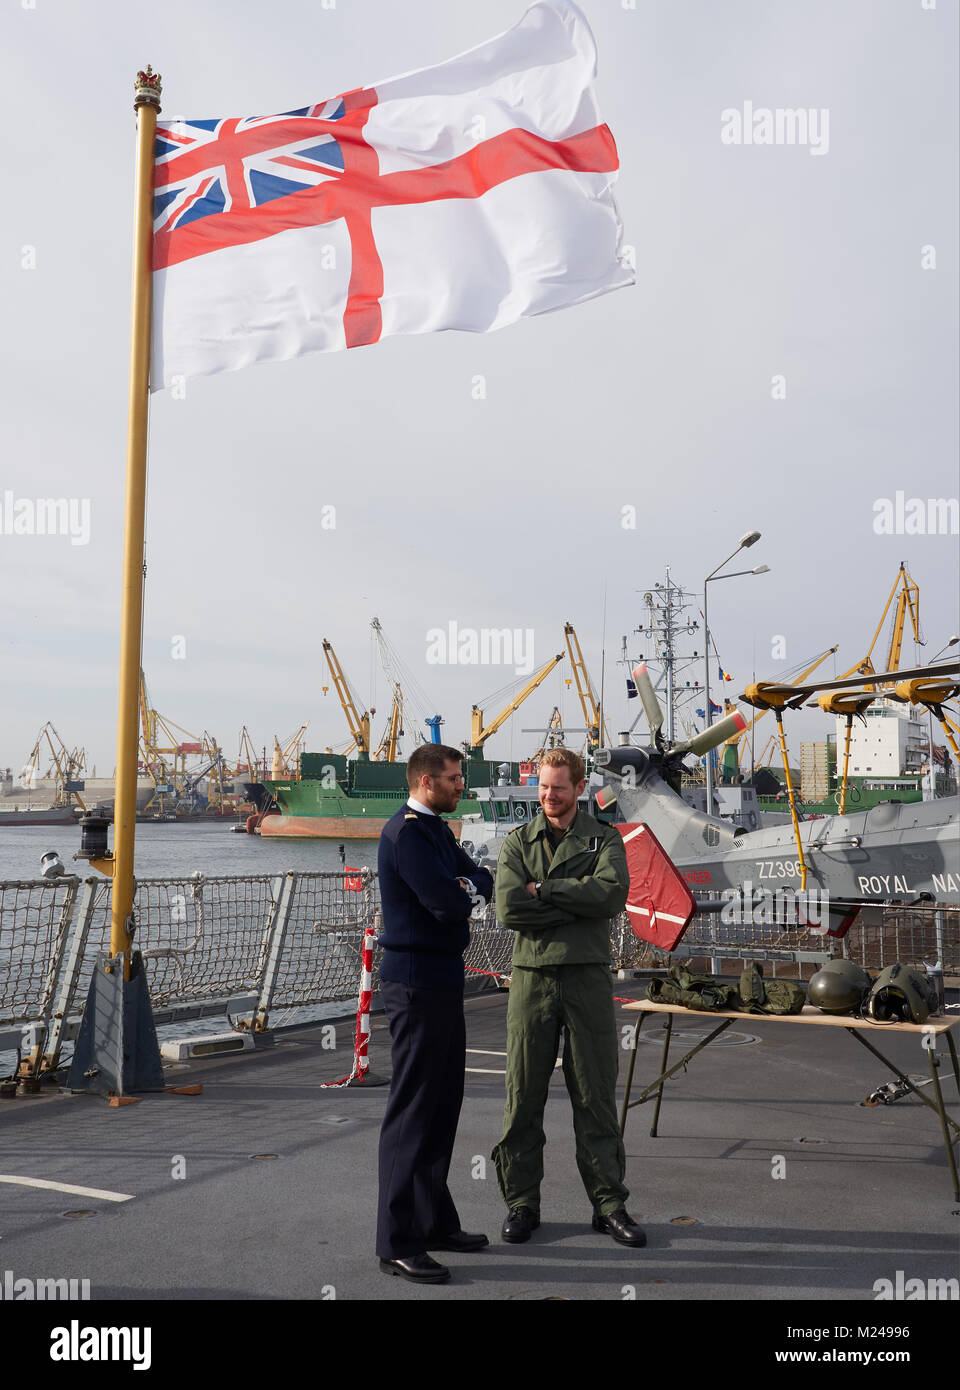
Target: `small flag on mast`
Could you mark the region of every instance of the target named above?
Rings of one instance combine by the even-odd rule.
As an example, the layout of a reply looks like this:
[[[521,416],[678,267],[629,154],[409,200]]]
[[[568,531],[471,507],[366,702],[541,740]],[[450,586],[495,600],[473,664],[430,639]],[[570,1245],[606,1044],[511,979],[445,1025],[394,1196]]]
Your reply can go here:
[[[570,0],[539,0],[512,29],[445,63],[273,116],[158,122],[154,182],[154,306],[151,387],[156,390],[178,378],[234,370],[252,363],[371,344],[386,336],[457,329],[482,333],[632,284],[636,277],[621,249],[621,223],[612,192],[619,164],[612,133],[600,118],[592,88],[597,52],[587,21]]]

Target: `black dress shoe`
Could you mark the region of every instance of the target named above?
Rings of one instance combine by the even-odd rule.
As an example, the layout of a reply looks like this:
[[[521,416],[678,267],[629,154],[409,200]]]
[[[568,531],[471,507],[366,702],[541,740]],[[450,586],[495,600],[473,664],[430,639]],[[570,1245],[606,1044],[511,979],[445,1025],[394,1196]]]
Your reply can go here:
[[[394,1260],[380,1259],[380,1270],[385,1273],[402,1277],[417,1283],[436,1283],[450,1280],[450,1270],[434,1260],[426,1252]]]
[[[638,1248],[646,1245],[645,1233],[626,1211],[624,1206],[609,1214],[605,1215],[594,1213],[592,1224],[594,1230],[611,1235],[616,1242],[629,1247]]]
[[[489,1244],[488,1236],[481,1233],[470,1233],[461,1230],[442,1237],[437,1237],[428,1242],[429,1249],[457,1252],[469,1252],[481,1249]]]
[[[521,1206],[511,1210],[503,1225],[501,1234],[504,1241],[511,1243],[522,1243],[529,1239],[533,1231],[539,1227],[540,1223],[539,1215],[526,1206]]]

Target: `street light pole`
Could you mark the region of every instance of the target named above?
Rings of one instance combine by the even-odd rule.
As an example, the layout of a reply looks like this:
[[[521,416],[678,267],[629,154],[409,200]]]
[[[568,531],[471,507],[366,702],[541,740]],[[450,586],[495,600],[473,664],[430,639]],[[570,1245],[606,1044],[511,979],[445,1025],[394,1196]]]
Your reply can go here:
[[[709,672],[710,660],[710,639],[707,600],[707,586],[718,574],[740,551],[753,545],[760,537],[759,531],[748,531],[740,540],[736,549],[708,575],[704,582],[703,613],[704,617],[705,665],[705,727],[709,728],[712,724]],[[713,815],[713,766],[711,749],[706,752],[706,814]],[[743,571],[720,576],[722,578],[736,577],[736,574],[764,572],[768,567],[759,567],[753,571]]]

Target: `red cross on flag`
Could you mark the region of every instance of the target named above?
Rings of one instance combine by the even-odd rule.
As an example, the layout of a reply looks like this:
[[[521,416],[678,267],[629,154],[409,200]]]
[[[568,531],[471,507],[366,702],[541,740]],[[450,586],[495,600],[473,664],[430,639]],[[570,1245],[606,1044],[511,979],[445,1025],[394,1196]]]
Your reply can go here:
[[[152,387],[266,361],[371,344],[386,336],[456,329],[482,333],[634,283],[634,273],[621,256],[621,224],[612,194],[618,163],[615,141],[599,116],[592,88],[597,52],[587,21],[570,0],[542,0],[530,7],[515,27],[450,61],[278,115],[158,123],[155,162]]]

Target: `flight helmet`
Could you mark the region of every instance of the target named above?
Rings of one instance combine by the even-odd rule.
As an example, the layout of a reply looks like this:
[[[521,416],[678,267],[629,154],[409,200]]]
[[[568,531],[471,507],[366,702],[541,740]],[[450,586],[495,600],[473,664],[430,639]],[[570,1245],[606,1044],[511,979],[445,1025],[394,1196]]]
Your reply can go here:
[[[923,1024],[939,1007],[936,985],[924,972],[896,962],[884,970],[876,979],[867,998],[866,1011],[869,1017],[881,1022],[896,1021]]]
[[[823,967],[812,976],[808,984],[807,1001],[826,1013],[835,1014],[853,1013],[858,1011],[871,985],[870,975],[864,969],[850,960],[839,958],[827,961]]]

